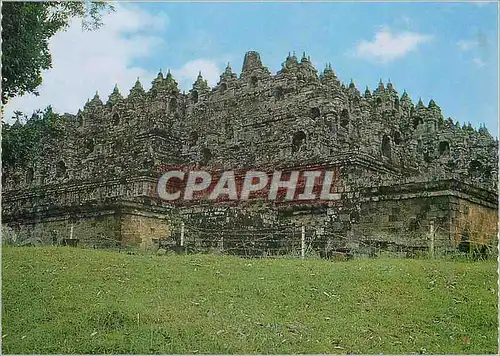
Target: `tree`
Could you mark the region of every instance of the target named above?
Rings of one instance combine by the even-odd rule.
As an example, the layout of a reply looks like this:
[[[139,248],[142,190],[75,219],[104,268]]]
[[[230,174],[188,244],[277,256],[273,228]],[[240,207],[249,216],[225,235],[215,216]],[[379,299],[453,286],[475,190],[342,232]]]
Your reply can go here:
[[[50,106],[45,109],[34,112],[30,118],[17,111],[15,124],[11,125],[2,121],[2,165],[5,167],[13,167],[21,165],[31,160],[41,153],[42,140],[52,139],[56,140],[62,138],[64,134],[63,126],[69,121],[68,117],[54,113]],[[25,121],[24,125],[20,121]]]
[[[2,7],[2,104],[6,104],[10,98],[28,93],[38,94],[36,89],[42,82],[42,71],[51,68],[51,56],[49,50],[49,39],[59,31],[66,30],[72,18],[82,18],[82,29],[87,30],[95,30],[102,25],[102,13],[113,11],[112,6],[104,2],[73,1],[33,2],[13,2],[3,2]]]

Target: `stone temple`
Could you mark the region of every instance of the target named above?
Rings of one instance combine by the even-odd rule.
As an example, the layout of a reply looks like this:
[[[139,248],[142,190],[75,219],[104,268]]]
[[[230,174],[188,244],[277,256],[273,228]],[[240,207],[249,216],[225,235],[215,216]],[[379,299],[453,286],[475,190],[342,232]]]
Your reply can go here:
[[[159,73],[146,93],[138,80],[125,98],[116,87],[105,103],[96,95],[75,115],[69,115],[62,140],[46,137],[35,160],[21,162],[13,168],[3,168],[2,223],[17,232],[29,234],[44,244],[73,236],[82,245],[105,246],[114,243],[147,247],[156,241],[176,237],[179,221],[187,226],[214,230],[235,228],[252,230],[301,226],[315,236],[316,247],[335,246],[357,251],[367,246],[408,246],[421,249],[428,246],[430,226],[434,227],[436,247],[455,251],[463,242],[493,246],[497,244],[497,209],[498,141],[483,127],[460,126],[451,119],[444,119],[440,107],[432,100],[426,105],[419,100],[415,105],[407,93],[398,94],[392,83],[379,83],[377,89],[360,91],[353,82],[346,86],[340,81],[329,64],[319,75],[308,56],[289,55],[275,76],[262,64],[259,53],[246,52],[241,73],[236,75],[228,64],[216,87],[210,88],[200,74],[188,93],[180,91],[172,75]],[[161,164],[189,165],[222,169],[335,167],[340,173],[340,201],[307,203],[255,200],[242,204],[202,201],[173,205],[159,199],[155,190],[159,175],[156,169]]]

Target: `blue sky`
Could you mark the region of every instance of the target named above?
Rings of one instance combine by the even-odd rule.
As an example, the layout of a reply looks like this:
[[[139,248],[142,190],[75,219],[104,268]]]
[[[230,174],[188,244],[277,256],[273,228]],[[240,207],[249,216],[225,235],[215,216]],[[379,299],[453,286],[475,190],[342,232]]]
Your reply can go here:
[[[98,89],[101,97],[106,98],[112,90],[114,83],[118,83],[122,92],[127,94],[136,77],[147,87],[160,68],[170,68],[183,89],[188,90],[200,69],[213,86],[228,61],[236,73],[240,73],[244,53],[249,50],[258,51],[264,64],[274,73],[279,70],[288,53],[294,50],[299,57],[305,50],[320,71],[329,61],[340,79],[348,83],[352,78],[360,90],[367,85],[373,90],[381,79],[386,83],[389,78],[401,94],[405,88],[415,103],[420,96],[425,104],[432,98],[440,105],[445,118],[450,116],[462,123],[470,121],[476,127],[484,123],[493,134],[498,136],[498,8],[496,3],[309,3],[124,3],[118,4],[116,13],[109,16],[99,34],[82,34],[71,30],[54,40],[54,62],[60,63],[47,73],[47,80],[39,98],[20,98],[10,107],[27,111],[52,102],[55,108],[71,112],[77,110]],[[79,71],[72,70],[72,78],[82,78],[79,87],[64,89],[63,69],[68,70],[80,60]],[[75,91],[75,99],[58,104],[60,91]],[[80,43],[73,58],[68,58],[68,46],[74,42]],[[94,44],[102,39],[102,47]]]

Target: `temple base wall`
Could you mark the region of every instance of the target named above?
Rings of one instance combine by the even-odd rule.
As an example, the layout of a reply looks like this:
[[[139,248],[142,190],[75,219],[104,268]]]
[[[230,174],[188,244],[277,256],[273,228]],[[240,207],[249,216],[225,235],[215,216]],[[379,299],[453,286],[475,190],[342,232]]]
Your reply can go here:
[[[63,215],[44,218],[34,220],[12,221],[4,225],[11,229],[11,232],[15,234],[18,241],[23,241],[27,244],[65,244],[67,240],[73,239],[78,246],[103,248],[101,247],[116,247],[120,241],[120,224],[116,217],[115,210],[90,213],[75,217],[67,215]]]
[[[171,222],[168,215],[150,213],[138,211],[131,212],[122,214],[119,221],[121,229],[121,242],[122,246],[138,246],[145,249],[151,248],[155,246],[159,240],[167,239],[171,235],[172,231]]]

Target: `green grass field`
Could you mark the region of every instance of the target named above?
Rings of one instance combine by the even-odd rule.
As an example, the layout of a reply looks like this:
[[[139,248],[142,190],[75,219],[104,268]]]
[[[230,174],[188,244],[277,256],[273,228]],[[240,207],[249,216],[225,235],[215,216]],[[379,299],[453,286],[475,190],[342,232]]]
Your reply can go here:
[[[164,256],[143,256],[104,251],[57,247],[2,247],[2,353],[185,353],[477,353],[497,353],[497,261],[476,262],[435,260],[387,259],[356,260],[337,262],[323,260],[275,259],[256,260],[214,255]]]

